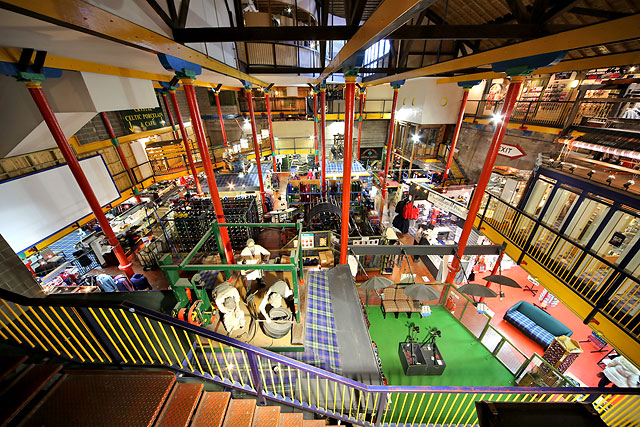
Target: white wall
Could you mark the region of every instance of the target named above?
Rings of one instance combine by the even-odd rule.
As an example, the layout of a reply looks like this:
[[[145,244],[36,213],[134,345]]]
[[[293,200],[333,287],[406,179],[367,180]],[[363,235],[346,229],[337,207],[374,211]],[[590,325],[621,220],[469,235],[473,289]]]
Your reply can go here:
[[[463,89],[458,87],[456,83],[441,84],[437,84],[437,78],[431,78],[427,77],[408,80],[399,90],[397,119],[414,123],[423,124],[453,124],[456,122],[463,93]]]
[[[150,108],[159,107],[152,81],[139,79],[83,72],[81,72],[82,78],[89,94],[90,98],[93,103],[93,109],[97,112],[144,108]]]
[[[291,137],[307,137],[314,134],[313,126],[314,122],[309,120],[305,121],[274,121],[272,124],[274,135],[274,137],[282,138]]]

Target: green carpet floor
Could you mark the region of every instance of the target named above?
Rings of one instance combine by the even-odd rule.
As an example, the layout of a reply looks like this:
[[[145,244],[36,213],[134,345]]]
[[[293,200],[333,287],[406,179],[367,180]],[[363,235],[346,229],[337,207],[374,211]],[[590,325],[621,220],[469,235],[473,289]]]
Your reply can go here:
[[[400,314],[397,320],[393,314],[384,319],[379,307],[372,306],[366,309],[371,326],[369,330],[372,340],[377,344],[384,374],[387,378],[390,385],[401,385],[460,386],[512,386],[514,382],[513,376],[472,334],[442,307],[432,306],[432,315],[428,317],[420,317],[415,312],[409,320],[406,314]],[[407,321],[415,322],[421,329],[418,337],[421,341],[430,327],[437,327],[443,334],[436,342],[446,364],[445,372],[439,376],[405,376],[398,356],[398,343],[405,340],[408,330],[406,326]]]

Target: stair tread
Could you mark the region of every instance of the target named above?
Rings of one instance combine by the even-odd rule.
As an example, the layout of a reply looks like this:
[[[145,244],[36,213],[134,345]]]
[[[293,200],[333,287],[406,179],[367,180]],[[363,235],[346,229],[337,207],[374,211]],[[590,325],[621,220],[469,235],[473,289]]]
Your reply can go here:
[[[42,365],[36,365],[31,367],[7,388],[2,395],[2,404],[0,408],[0,422],[7,423],[13,419],[31,400],[61,369],[62,365],[44,364]]]
[[[303,425],[303,427],[324,427],[326,426],[326,422],[323,420],[304,420]]]
[[[286,413],[280,415],[279,427],[300,427],[303,423],[303,413]]]
[[[204,388],[204,383],[178,383],[174,388],[156,424],[156,427],[188,426],[192,416],[197,407]]]
[[[16,370],[20,364],[24,363],[27,359],[27,356],[22,355],[20,356],[5,356],[0,358],[0,381],[4,380],[8,375]]]
[[[196,411],[196,413],[191,424],[192,427],[220,427],[222,425],[229,402],[231,396],[229,392],[205,392],[201,399]]]
[[[110,370],[77,372],[72,370],[67,372],[64,378],[58,382],[25,419],[21,425],[39,427],[44,425],[55,426],[65,425],[82,426],[86,425],[97,426],[147,427],[153,425],[176,380],[175,375],[167,371],[118,371]]]
[[[233,399],[229,404],[223,427],[251,427],[256,405],[256,401],[252,399]]]
[[[280,408],[275,406],[257,406],[255,410],[253,422],[253,427],[278,427],[279,423],[280,412]]]

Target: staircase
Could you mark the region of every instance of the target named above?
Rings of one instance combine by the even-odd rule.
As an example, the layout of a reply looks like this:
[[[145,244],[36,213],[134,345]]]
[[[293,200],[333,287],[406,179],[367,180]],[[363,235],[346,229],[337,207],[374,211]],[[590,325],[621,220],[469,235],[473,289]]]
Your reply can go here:
[[[172,371],[151,369],[143,370],[63,370],[63,365],[50,363],[33,364],[28,362],[27,356],[5,356],[0,359],[0,399],[4,402],[0,406],[0,426],[14,425],[25,426],[75,426],[180,427],[318,427],[327,425],[324,420],[303,420],[303,413],[282,413],[279,406],[257,406],[255,399],[233,399],[230,392],[206,391],[204,383],[188,378],[178,378]]]

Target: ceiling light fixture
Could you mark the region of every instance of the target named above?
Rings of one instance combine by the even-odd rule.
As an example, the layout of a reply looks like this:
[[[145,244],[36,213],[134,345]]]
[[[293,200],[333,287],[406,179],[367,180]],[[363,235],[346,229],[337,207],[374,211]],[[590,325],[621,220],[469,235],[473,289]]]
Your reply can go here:
[[[595,173],[595,170],[592,169],[591,171],[587,173],[587,176],[590,178],[588,179],[592,179],[592,177]]]
[[[624,189],[627,190],[629,189],[629,187],[635,184],[635,181],[631,179],[632,180],[628,180],[625,184],[623,184]]]
[[[606,181],[607,182],[610,187],[611,185],[613,180],[615,180],[615,175],[609,175]]]

